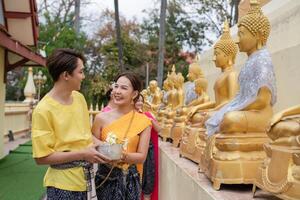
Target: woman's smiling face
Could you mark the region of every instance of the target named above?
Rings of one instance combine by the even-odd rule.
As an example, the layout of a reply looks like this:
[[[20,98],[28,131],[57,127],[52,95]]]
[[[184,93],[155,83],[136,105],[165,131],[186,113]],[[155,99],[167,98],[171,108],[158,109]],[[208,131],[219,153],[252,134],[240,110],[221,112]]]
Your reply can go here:
[[[118,105],[127,105],[132,104],[133,100],[136,96],[137,91],[134,91],[132,85],[130,81],[127,77],[123,76],[121,77],[120,77],[114,85],[113,92],[113,99],[115,104]]]

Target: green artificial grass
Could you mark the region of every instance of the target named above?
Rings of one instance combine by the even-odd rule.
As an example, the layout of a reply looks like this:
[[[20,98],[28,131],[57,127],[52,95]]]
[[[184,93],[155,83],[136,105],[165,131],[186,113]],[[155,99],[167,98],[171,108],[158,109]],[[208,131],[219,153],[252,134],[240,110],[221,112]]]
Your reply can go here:
[[[37,166],[32,156],[32,151],[31,142],[21,145],[15,150],[10,152],[7,156],[0,160],[0,200],[37,200],[41,199],[45,192],[45,188],[43,188],[43,178],[48,166]]]

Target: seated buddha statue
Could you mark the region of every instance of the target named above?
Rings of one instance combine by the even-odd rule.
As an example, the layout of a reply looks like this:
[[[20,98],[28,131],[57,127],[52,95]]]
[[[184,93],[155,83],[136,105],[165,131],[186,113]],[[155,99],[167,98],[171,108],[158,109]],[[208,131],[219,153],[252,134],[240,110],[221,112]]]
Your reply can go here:
[[[242,67],[238,78],[240,89],[236,96],[228,103],[210,117],[205,123],[209,139],[204,153],[208,162],[208,166],[204,173],[213,181],[214,189],[219,189],[221,184],[230,184],[253,183],[255,179],[258,168],[266,156],[263,150],[263,144],[269,140],[265,131],[267,129],[269,121],[273,115],[272,106],[276,101],[276,93],[275,76],[271,57],[265,46],[270,32],[270,23],[267,17],[263,13],[257,0],[250,0],[251,7],[247,14],[241,18],[238,24],[238,45],[241,52],[245,52],[248,56],[245,65]]]
[[[185,97],[185,101],[184,105],[189,105],[193,100],[197,99],[197,94],[195,91],[195,83],[194,81],[200,78],[205,78],[200,66],[200,57],[198,54],[193,61],[189,66],[187,77],[188,81],[184,83]]]
[[[150,97],[149,96],[149,90],[148,89],[144,89],[141,91],[141,95],[142,95],[145,102],[149,101]],[[146,111],[151,111],[151,108],[148,104],[144,103],[143,108],[143,109],[146,113]]]
[[[175,66],[173,66],[172,71],[168,76],[167,79],[167,84],[169,88],[167,95],[167,104],[165,108],[164,108],[162,112],[164,112],[163,121],[163,122],[161,125],[162,131],[160,132],[160,136],[164,139],[162,140],[165,141],[170,137],[169,134],[172,123],[173,125],[173,120],[175,116],[176,112],[176,107],[177,109],[179,100],[177,96],[177,90],[175,87],[176,78],[177,76],[175,70]]]
[[[197,98],[188,104],[190,105],[185,106],[176,110],[176,115],[171,131],[171,135],[174,147],[178,147],[179,143],[181,139],[184,128],[186,124],[186,121],[188,110],[197,105],[199,105],[208,102],[210,99],[207,93],[206,94],[208,81],[204,78],[199,78],[194,81],[195,85],[194,89],[196,94],[197,94]]]
[[[162,103],[160,108],[159,109],[157,113],[157,120],[160,125],[163,124],[165,111],[167,107],[168,103],[168,94],[170,90],[169,81],[168,83],[168,79],[169,78],[165,79],[163,83],[162,98]]]
[[[199,163],[201,159],[202,154],[206,144],[206,137],[205,130],[203,127],[205,120],[210,113],[214,111],[219,109],[231,100],[235,95],[238,89],[237,73],[233,66],[237,52],[237,47],[235,43],[232,39],[230,35],[229,27],[227,22],[224,23],[223,33],[219,41],[215,44],[214,49],[214,60],[216,67],[220,68],[222,72],[220,76],[217,79],[214,85],[215,101],[207,101],[192,107],[188,113],[186,121],[186,125],[184,131],[181,144],[180,151],[181,155],[192,160],[197,163]]]
[[[168,98],[168,93],[171,89],[168,78],[166,78],[163,83],[163,87],[162,96],[163,96],[162,101],[163,105],[161,106],[165,107],[167,106]]]
[[[164,138],[171,138],[171,129],[173,125],[175,116],[176,116],[176,111],[184,105],[184,87],[183,89],[184,82],[184,78],[180,72],[173,77],[174,88],[172,92],[173,97],[172,104],[172,109],[169,110],[166,114],[166,118],[167,118],[164,124],[164,127],[162,131],[164,133],[162,133]],[[173,69],[175,69],[174,67],[173,65]]]
[[[267,133],[271,140],[269,143],[264,144],[264,148],[266,152],[267,156],[260,168],[255,184],[262,189],[272,193],[277,196],[283,199],[300,199],[300,116],[300,104],[282,111],[273,116],[270,122],[270,128]]]
[[[183,129],[186,119],[187,114],[191,107],[199,104],[202,100],[201,100],[203,96],[202,96],[198,98],[198,94],[195,90],[195,80],[202,78],[204,80],[205,78],[203,73],[199,64],[200,60],[199,59],[199,55],[197,55],[194,61],[189,65],[189,69],[187,77],[189,81],[184,83],[184,89],[185,93],[184,98],[184,106],[177,109],[176,111],[176,115],[175,117],[173,126],[171,130],[171,136],[173,143],[174,146],[177,147],[183,131]]]
[[[151,110],[153,114],[156,115],[162,101],[162,93],[160,89],[156,80],[152,80],[151,82],[150,80],[148,91],[148,98],[145,102],[145,103],[149,108],[150,106],[150,112]]]
[[[173,109],[175,110],[180,107],[184,106],[184,97],[185,93],[184,89],[183,85],[184,87],[184,78],[182,74],[183,73],[178,73],[175,78],[174,84],[174,88],[176,92],[175,95],[175,100],[173,106],[174,106]]]

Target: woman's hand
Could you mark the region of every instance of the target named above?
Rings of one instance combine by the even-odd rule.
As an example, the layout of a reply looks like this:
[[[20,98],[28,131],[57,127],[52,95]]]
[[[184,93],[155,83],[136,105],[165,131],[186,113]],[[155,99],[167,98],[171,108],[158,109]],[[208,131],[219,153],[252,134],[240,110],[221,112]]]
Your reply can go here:
[[[96,149],[96,145],[94,145],[90,147],[83,150],[82,152],[83,156],[83,160],[87,161],[91,163],[107,163],[111,161],[111,159],[98,152]]]

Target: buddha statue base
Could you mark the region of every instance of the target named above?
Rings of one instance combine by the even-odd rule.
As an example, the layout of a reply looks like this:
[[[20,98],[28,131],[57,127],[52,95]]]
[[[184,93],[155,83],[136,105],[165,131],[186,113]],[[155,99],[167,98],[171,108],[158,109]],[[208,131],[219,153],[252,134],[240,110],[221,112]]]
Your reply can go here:
[[[160,134],[160,137],[161,135],[163,141],[166,142],[168,138],[169,140],[171,137],[170,132],[171,134],[172,122],[171,124],[169,120],[166,120],[167,122],[163,124]]]
[[[160,136],[162,137],[163,141],[168,141],[166,140],[171,138],[171,129],[173,125],[176,112],[172,110],[167,110],[165,113],[164,119],[163,119],[164,121],[162,125],[161,126],[161,132]]]
[[[173,125],[171,129],[170,135],[172,140],[173,146],[177,148],[178,147],[179,147],[181,142],[184,131],[186,125],[185,121],[176,121],[176,117],[173,124]]]
[[[269,141],[269,139],[265,133],[220,133],[208,138],[208,139],[206,148],[200,162],[201,164],[201,170],[210,178],[213,183],[213,187],[216,191],[220,189],[221,184],[254,184],[255,179],[259,168],[266,156],[266,155],[263,149],[263,144]]]
[[[275,145],[269,143],[264,145],[267,156],[262,165],[260,166],[255,183],[255,185],[264,190],[272,193],[280,198],[285,199],[289,199],[293,200],[300,199],[300,148],[294,147],[281,146]]]
[[[174,147],[179,147],[183,133],[185,124],[184,122],[180,123],[174,123],[171,129],[171,135],[170,133],[172,141]]]
[[[198,127],[188,126],[184,129],[184,131],[180,145],[180,156],[184,157],[198,164],[200,162],[201,154],[202,154],[206,144],[204,139],[200,139],[201,136],[203,136],[199,134],[206,130]]]
[[[161,109],[157,114],[157,118],[156,116],[157,121],[161,127],[163,127],[163,123],[164,125],[166,119],[165,118],[165,108]],[[161,132],[160,130],[159,135],[161,138]]]

